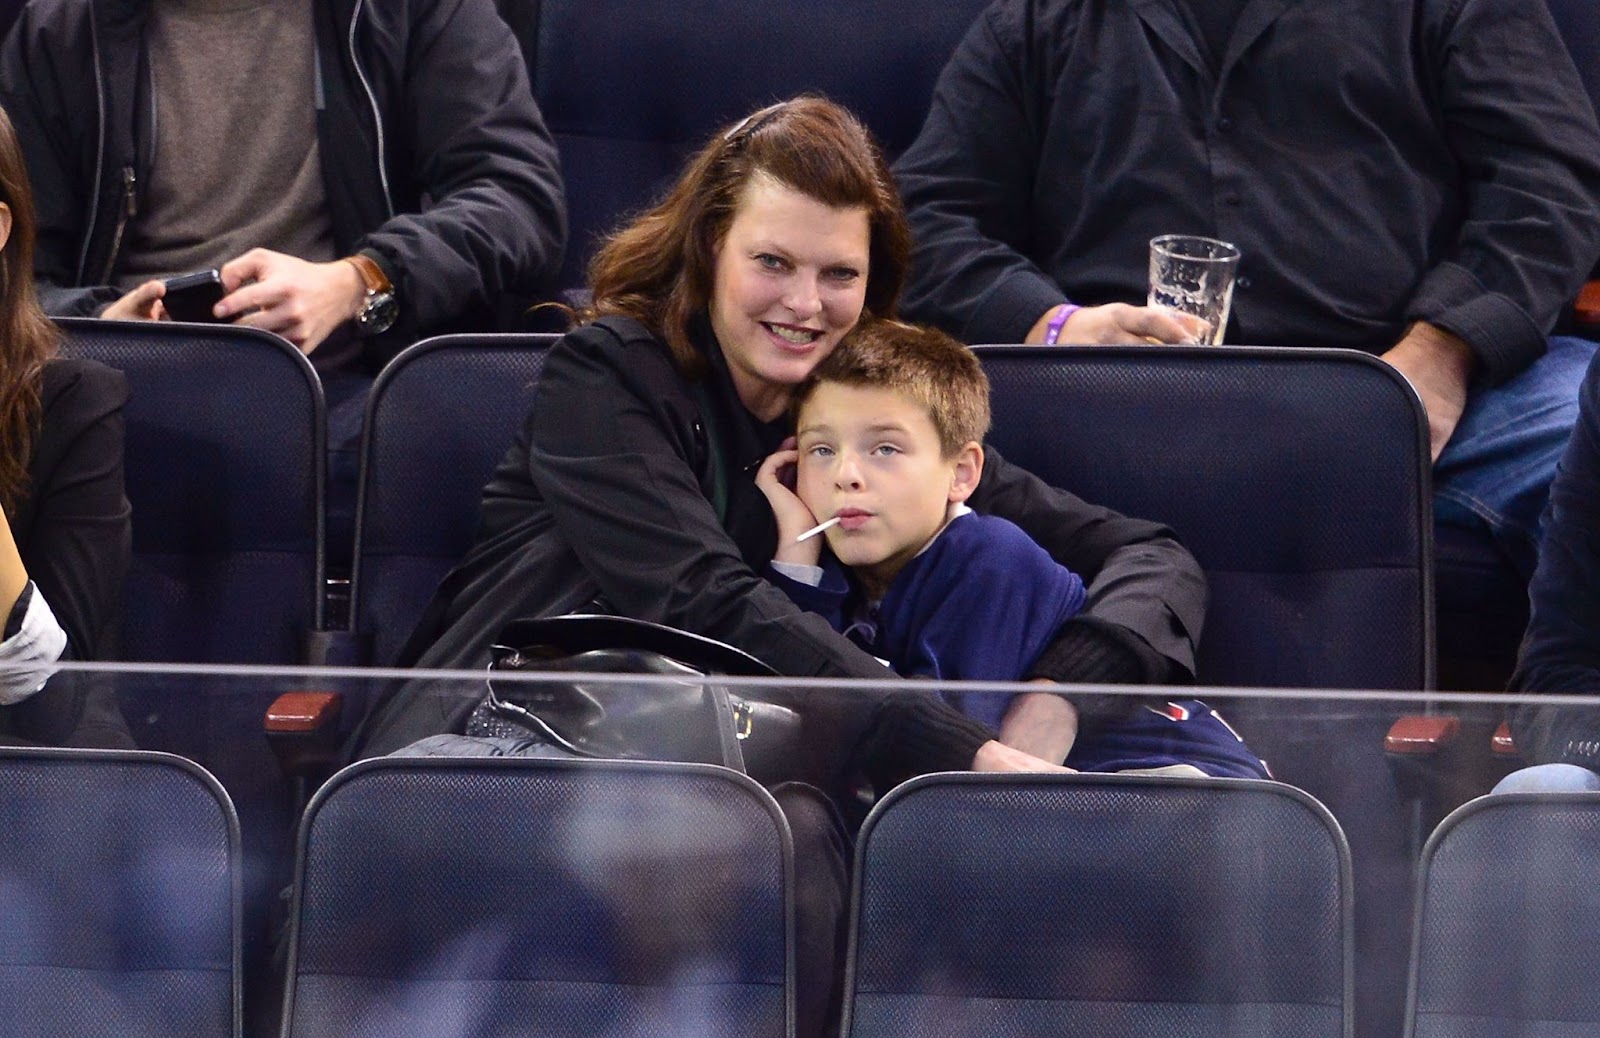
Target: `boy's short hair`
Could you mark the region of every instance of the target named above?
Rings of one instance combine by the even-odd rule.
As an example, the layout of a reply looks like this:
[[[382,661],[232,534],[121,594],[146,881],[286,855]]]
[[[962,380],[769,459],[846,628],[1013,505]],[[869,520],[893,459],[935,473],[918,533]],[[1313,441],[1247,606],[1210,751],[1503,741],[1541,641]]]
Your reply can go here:
[[[938,434],[944,457],[953,457],[966,442],[983,440],[991,425],[990,384],[973,350],[935,328],[883,319],[868,319],[849,332],[798,388],[791,405],[791,416],[797,420],[804,405],[818,386],[825,383],[890,390],[907,397],[927,412]]]

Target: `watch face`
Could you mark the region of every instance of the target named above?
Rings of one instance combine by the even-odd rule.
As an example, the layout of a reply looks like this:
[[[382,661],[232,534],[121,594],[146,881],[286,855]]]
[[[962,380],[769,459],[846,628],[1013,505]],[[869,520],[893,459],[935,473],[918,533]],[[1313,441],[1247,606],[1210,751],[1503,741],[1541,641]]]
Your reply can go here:
[[[378,334],[388,330],[394,323],[398,315],[399,308],[395,295],[385,292],[370,294],[356,319],[357,325],[364,334]]]

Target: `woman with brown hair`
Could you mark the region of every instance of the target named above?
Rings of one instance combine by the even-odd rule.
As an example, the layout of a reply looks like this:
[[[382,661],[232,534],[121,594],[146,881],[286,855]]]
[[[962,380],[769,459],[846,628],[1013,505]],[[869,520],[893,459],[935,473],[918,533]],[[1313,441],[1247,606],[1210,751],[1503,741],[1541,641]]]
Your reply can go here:
[[[101,742],[103,737],[73,738],[85,723],[83,699],[75,695],[37,695],[56,659],[96,659],[113,651],[130,548],[130,510],[123,491],[123,406],[127,393],[123,375],[93,362],[56,358],[59,332],[38,307],[32,275],[35,226],[33,199],[22,154],[9,118],[0,110],[0,504],[8,521],[0,526],[0,707],[0,741]]]
[[[605,242],[590,266],[593,303],[547,358],[532,413],[486,490],[478,540],[463,562],[444,580],[401,660],[421,667],[482,667],[494,636],[514,618],[601,611],[656,622],[733,644],[785,675],[884,679],[892,673],[760,576],[775,548],[776,524],[754,474],[788,434],[785,411],[794,390],[849,329],[868,316],[894,316],[905,275],[909,230],[891,177],[869,132],[847,111],[821,98],[799,98],[759,110],[710,140],[661,202]],[[1158,683],[1189,681],[1204,608],[1204,580],[1195,561],[1162,526],[1117,515],[1048,486],[991,452],[972,508],[1008,517],[1089,584],[1087,604],[1044,654],[1029,676],[1052,681]],[[1046,767],[926,693],[824,697],[813,692],[805,707],[812,751],[805,773],[830,785],[862,770],[880,790],[909,775],[936,770]],[[378,703],[356,739],[358,756],[386,754],[432,734],[462,731],[480,696],[410,684]],[[1105,704],[1039,694],[1036,746],[1044,750]]]

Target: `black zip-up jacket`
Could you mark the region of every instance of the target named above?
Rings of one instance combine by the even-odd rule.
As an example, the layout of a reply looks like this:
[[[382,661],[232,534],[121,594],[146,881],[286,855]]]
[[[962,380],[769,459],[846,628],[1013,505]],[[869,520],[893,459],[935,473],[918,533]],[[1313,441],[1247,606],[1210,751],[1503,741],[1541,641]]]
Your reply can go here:
[[[379,363],[420,335],[472,325],[483,327],[502,296],[536,296],[560,268],[566,235],[566,211],[556,149],[531,94],[525,65],[513,37],[488,0],[316,0],[314,12],[320,154],[336,247],[344,256],[361,250],[374,258],[396,286],[402,314],[393,331],[367,343],[367,362]],[[142,202],[156,117],[143,33],[149,0],[35,0],[22,12],[0,51],[0,101],[17,127],[35,191],[39,221],[35,268],[44,307],[55,316],[94,315],[119,295],[109,284],[128,219]]]
[[[1537,0],[1258,0],[1244,5],[1224,53],[1212,64],[1171,0],[1000,0],[979,17],[941,75],[923,131],[895,165],[916,240],[903,309],[907,316],[939,324],[969,343],[1018,342],[1043,313],[1068,297],[1081,304],[1145,302],[1150,237],[1170,233],[1206,234],[1236,243],[1242,250],[1227,342],[1388,350],[1414,320],[1427,320],[1463,338],[1475,352],[1487,382],[1501,383],[1543,355],[1546,335],[1600,255],[1600,134],[1591,105],[1543,1]]]
[[[678,370],[661,340],[636,321],[610,317],[567,334],[547,358],[532,411],[484,493],[477,540],[464,560],[443,582],[401,661],[429,668],[484,668],[492,640],[511,620],[589,609],[597,597],[609,612],[674,626],[731,643],[789,676],[888,680],[890,671],[761,577],[776,549],[776,523],[754,479],[757,466],[788,433],[788,421],[761,423],[740,403],[719,350],[703,321],[698,338],[712,371],[697,387]],[[1179,682],[1191,680],[1206,602],[1206,581],[1198,564],[1165,527],[1100,508],[1054,488],[988,450],[981,481],[970,506],[1011,520],[1088,584],[1088,599],[1029,674],[1066,682]],[[817,780],[858,765],[890,782],[921,771],[968,768],[978,747],[993,734],[924,693],[879,696],[814,690],[801,703],[812,749],[840,755],[806,769]],[[385,754],[426,736],[459,730],[480,696],[482,686],[410,682],[381,701],[354,744],[358,756]],[[1127,696],[1075,699],[1086,722],[1127,709]],[[1135,663],[1121,672],[1108,665],[1114,652]]]

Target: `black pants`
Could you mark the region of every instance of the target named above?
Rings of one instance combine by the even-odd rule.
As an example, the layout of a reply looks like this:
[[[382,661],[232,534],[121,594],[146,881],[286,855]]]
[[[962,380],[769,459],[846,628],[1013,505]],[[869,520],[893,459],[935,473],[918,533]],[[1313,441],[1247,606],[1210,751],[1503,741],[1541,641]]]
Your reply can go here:
[[[790,826],[795,854],[794,877],[797,1038],[822,1038],[839,1034],[848,921],[851,842],[839,812],[823,792],[803,783],[789,782],[770,789]]]

